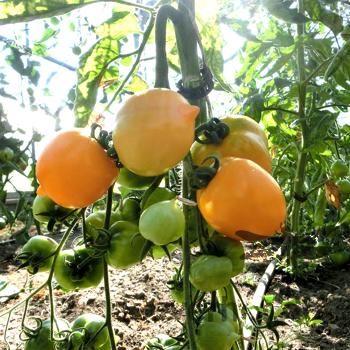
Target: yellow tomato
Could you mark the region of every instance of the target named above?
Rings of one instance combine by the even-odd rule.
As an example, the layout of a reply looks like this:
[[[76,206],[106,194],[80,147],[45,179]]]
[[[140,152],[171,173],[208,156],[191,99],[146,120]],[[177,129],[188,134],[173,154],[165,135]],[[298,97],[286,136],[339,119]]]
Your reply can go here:
[[[261,128],[253,119],[243,116],[228,116],[219,120],[221,121],[229,126],[230,130],[229,134],[224,139],[220,145],[208,144],[202,144],[196,141],[192,146],[191,151],[194,164],[200,165],[207,156],[212,155],[216,155],[220,158],[227,157],[233,157],[249,159],[256,163],[268,172],[271,172],[271,160],[268,149],[268,141],[263,130]],[[208,160],[203,165],[209,165],[213,161]]]
[[[113,133],[113,141],[115,149],[122,164],[128,169],[141,176],[156,176],[164,173],[178,164],[186,155],[189,151],[194,139],[194,131],[195,119],[199,112],[199,108],[195,106],[191,106],[184,97],[177,93],[167,89],[155,88],[134,95],[124,102],[116,116],[115,127]]]
[[[260,240],[272,235],[276,232],[280,230],[283,225],[286,215],[286,206],[283,194],[277,183],[271,175],[255,163],[247,159],[226,157],[220,160],[220,166],[216,174],[207,187],[197,191],[197,201],[199,209],[207,223],[218,232],[226,236],[237,240],[246,241],[253,241]]]

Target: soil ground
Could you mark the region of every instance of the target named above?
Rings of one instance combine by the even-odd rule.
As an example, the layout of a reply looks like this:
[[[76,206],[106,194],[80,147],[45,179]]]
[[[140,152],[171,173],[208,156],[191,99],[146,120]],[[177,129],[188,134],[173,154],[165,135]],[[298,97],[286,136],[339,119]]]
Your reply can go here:
[[[284,300],[298,299],[302,303],[285,305],[288,309],[277,318],[286,321],[290,326],[279,327],[280,340],[286,343],[285,349],[306,350],[350,350],[350,268],[349,264],[342,269],[337,269],[324,258],[316,263],[314,271],[305,279],[293,280],[279,268],[277,270],[267,293],[275,295],[274,306],[276,311]],[[174,273],[174,267],[179,267],[182,257],[180,249],[171,254],[172,260],[165,258],[152,260],[149,256],[140,264],[126,270],[110,269],[110,286],[114,329],[120,340],[117,345],[117,350],[139,350],[144,348],[146,340],[161,333],[176,336],[182,331],[180,322],[184,320],[184,311],[182,306],[175,303],[171,296],[166,283]],[[234,279],[245,302],[249,305],[262,275],[270,261],[268,257],[272,251],[276,251],[281,243],[281,239],[268,239],[263,241],[264,247],[258,250],[253,244],[245,243],[246,255],[246,264],[244,272]],[[57,316],[72,321],[80,315],[86,313],[94,313],[104,316],[104,288],[102,284],[94,289],[65,293],[60,290],[54,290]],[[13,259],[21,251],[21,246],[14,244],[0,245],[0,279],[9,281],[12,286],[22,288],[27,277],[26,270],[15,271],[20,262]],[[49,298],[47,289],[43,289],[30,301],[28,316],[39,316],[43,319],[49,318]],[[7,334],[7,339],[13,349],[20,344],[19,337],[23,312],[23,307],[21,306],[12,312]],[[0,315],[27,297],[29,290],[24,293],[20,293],[16,298],[0,303]],[[45,281],[48,276],[45,272],[30,277],[30,284],[25,285],[35,288]],[[301,330],[295,326],[294,320],[320,319],[324,322],[307,327],[303,322]],[[6,317],[1,317],[0,322],[0,338],[3,339],[6,322]],[[4,229],[0,234],[0,241],[8,240]],[[274,341],[274,334],[268,331],[266,335],[269,340]],[[6,350],[6,343],[0,339],[0,350]],[[61,235],[54,235],[55,239],[59,240]]]

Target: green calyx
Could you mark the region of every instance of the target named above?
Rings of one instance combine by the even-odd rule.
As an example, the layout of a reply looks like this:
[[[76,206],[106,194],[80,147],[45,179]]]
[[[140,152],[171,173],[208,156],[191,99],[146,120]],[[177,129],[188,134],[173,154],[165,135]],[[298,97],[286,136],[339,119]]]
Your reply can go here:
[[[91,131],[90,136],[100,143],[99,144],[107,151],[107,156],[116,160],[116,165],[119,169],[124,167],[120,161],[113,145],[112,140],[112,132],[109,132],[103,129],[101,125],[97,123],[93,123],[91,127]],[[98,134],[96,135],[96,130],[99,130]]]
[[[220,145],[225,137],[228,135],[230,130],[228,125],[222,122],[217,118],[213,118],[208,122],[203,124],[196,128],[195,133],[195,140],[202,144],[211,144]],[[199,137],[203,134],[204,138]]]
[[[216,155],[212,155],[207,157],[203,160],[202,165],[206,160],[210,159],[214,159],[214,164],[211,166],[198,166],[194,165],[194,169],[188,175],[189,187],[194,190],[196,191],[205,187],[208,186],[209,183],[213,178],[215,176],[220,164],[219,165],[220,161],[219,159]]]

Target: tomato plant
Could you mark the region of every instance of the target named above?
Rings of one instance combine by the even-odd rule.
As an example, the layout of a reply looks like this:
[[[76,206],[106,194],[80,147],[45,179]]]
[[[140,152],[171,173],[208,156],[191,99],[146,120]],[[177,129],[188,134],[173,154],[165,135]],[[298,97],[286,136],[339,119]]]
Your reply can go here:
[[[6,226],[6,219],[2,217],[0,217],[0,230],[4,229]]]
[[[185,219],[182,211],[174,199],[169,201],[163,201],[152,205],[141,214],[139,226],[140,232],[142,236],[157,245],[166,245],[171,242],[178,240],[183,234],[185,227]]]
[[[58,245],[56,241],[48,237],[38,235],[31,238],[29,240],[22,248],[21,253],[16,258],[22,260],[22,264],[21,267],[26,267],[30,273],[34,273],[48,271],[51,269],[54,257],[52,254],[54,253]],[[46,257],[51,256],[48,258]]]
[[[246,159],[225,157],[221,159],[219,168],[216,174],[207,187],[197,191],[197,200],[198,206],[204,218],[208,223],[212,227],[218,232],[233,239],[254,241],[262,239],[272,235],[280,230],[284,222],[286,215],[286,206],[283,194],[279,186],[272,176],[254,162]]]
[[[269,173],[271,170],[271,160],[268,148],[268,142],[265,134],[257,122],[248,117],[232,115],[219,120],[227,125],[228,125],[230,130],[228,135],[224,139],[222,143],[218,145],[214,144],[202,144],[196,141],[192,146],[191,151],[194,164],[201,165],[205,158],[211,155],[216,155],[220,158],[227,157],[232,157],[250,159],[259,165]],[[210,160],[208,160],[203,164],[210,165]]]
[[[338,185],[339,192],[340,194],[345,195],[349,195],[350,193],[350,181],[348,180],[342,179],[344,180],[338,180],[336,183],[337,187]]]
[[[115,149],[122,164],[131,171],[141,176],[155,176],[163,174],[175,166],[185,157],[189,150],[194,138],[194,125],[195,119],[199,112],[199,108],[195,106],[191,106],[184,97],[179,94],[168,89],[150,89],[145,91],[135,94],[123,103],[116,116],[113,134],[113,141]]]
[[[92,258],[91,255],[94,251],[81,246],[73,249],[64,250],[58,255],[54,270],[54,276],[57,282],[63,289],[68,290],[85,289],[95,287],[102,281],[103,275],[103,260],[101,257],[97,258]]]
[[[13,160],[15,155],[13,151],[10,147],[6,147],[0,150],[0,160],[4,163],[8,162]]]
[[[140,262],[142,249],[146,241],[142,236],[133,236],[139,232],[138,226],[130,222],[126,221],[120,221],[112,225],[109,230],[111,237],[108,250],[105,255],[105,257],[107,264],[114,268],[121,269],[125,269],[130,267]]]
[[[140,203],[135,199],[131,198],[127,198],[122,200],[120,204],[118,210],[118,214],[119,212],[122,219],[122,220],[132,222],[136,224],[138,224],[139,219],[140,215]]]
[[[65,131],[59,132],[46,146],[40,155],[38,159],[36,170],[38,180],[41,186],[37,193],[41,195],[45,194],[58,204],[67,208],[83,208],[93,203],[103,196],[108,189],[116,180],[119,170],[116,166],[114,160],[108,157],[105,151],[97,141],[89,136],[85,135],[83,131],[79,129]]]
[[[166,201],[174,199],[176,196],[175,192],[163,187],[157,187],[151,194],[147,199],[146,202],[143,196],[140,203],[142,211],[146,210],[146,209],[152,205],[162,201]]]

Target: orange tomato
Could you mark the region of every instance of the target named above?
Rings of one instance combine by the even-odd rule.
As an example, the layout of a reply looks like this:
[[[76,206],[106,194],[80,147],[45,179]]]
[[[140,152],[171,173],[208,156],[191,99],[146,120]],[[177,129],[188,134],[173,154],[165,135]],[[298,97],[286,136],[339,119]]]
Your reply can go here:
[[[233,157],[250,159],[251,160],[259,165],[269,173],[271,170],[271,160],[268,149],[268,141],[264,132],[259,125],[259,124],[249,117],[233,115],[220,119],[221,121],[229,126],[230,130],[229,134],[224,139],[220,145],[210,144],[202,144],[196,141],[192,146],[191,151],[194,164],[201,165],[205,158],[210,155],[216,155],[220,158],[227,157]],[[206,165],[210,165],[210,159],[203,164]]]
[[[199,112],[199,108],[195,106],[191,106],[184,97],[177,93],[168,89],[154,88],[134,95],[124,102],[116,116],[113,134],[113,141],[115,149],[122,164],[128,169],[141,176],[154,176],[161,175],[175,166],[184,158],[189,151],[194,139],[194,133],[195,119]]]
[[[207,187],[197,191],[197,201],[199,209],[207,223],[218,232],[228,237],[242,241],[255,241],[260,240],[272,235],[281,229],[286,216],[286,206],[283,194],[277,183],[271,175],[251,160],[238,158],[227,157],[220,159],[220,166],[216,174]]]
[[[115,181],[119,171],[113,159],[108,157],[106,152],[98,142],[89,136],[85,135],[83,129],[77,129],[60,132],[48,143],[39,157],[36,168],[36,173],[40,186],[37,193],[41,195],[44,193],[52,199],[56,203],[66,208],[83,208],[93,203],[101,197]]]

